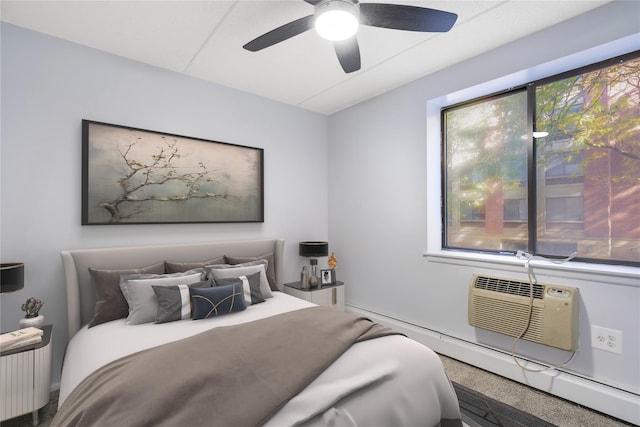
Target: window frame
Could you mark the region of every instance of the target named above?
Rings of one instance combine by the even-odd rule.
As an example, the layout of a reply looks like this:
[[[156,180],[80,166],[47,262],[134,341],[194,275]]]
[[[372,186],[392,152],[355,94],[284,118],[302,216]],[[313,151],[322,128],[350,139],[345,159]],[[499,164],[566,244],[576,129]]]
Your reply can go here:
[[[636,50],[625,53],[529,81],[487,94],[478,96],[447,105],[441,105],[439,110],[440,140],[440,189],[441,247],[441,251],[455,251],[479,254],[490,254],[502,256],[516,254],[516,250],[501,250],[479,249],[458,247],[451,245],[446,246],[448,227],[447,191],[448,183],[447,171],[446,122],[445,116],[447,112],[481,103],[487,102],[524,91],[526,92],[527,136],[526,146],[528,219],[527,224],[528,231],[527,250],[530,254],[538,255],[536,248],[539,239],[537,203],[537,189],[536,144],[532,134],[535,130],[536,106],[536,89],[547,84],[612,66],[631,60],[640,59],[640,50]],[[576,261],[591,264],[617,265],[639,267],[640,262],[623,260],[585,258],[575,257]],[[547,258],[563,258],[558,256],[552,256],[540,253]]]
[[[447,164],[446,147],[444,143],[446,136],[446,124],[444,112],[481,103],[495,100],[522,92],[526,92],[527,104],[529,101],[529,97],[527,84],[516,86],[487,95],[478,97],[441,108],[440,113],[440,126],[441,132],[440,141],[441,153],[440,151],[441,165],[441,216],[442,220],[441,229],[441,244],[443,249],[448,250],[453,250],[476,253],[515,254],[515,251],[483,250],[451,246],[444,246],[444,242],[447,241],[447,228],[444,224],[448,221],[447,212],[447,200],[445,196],[447,193]],[[528,119],[530,115],[530,106],[527,105],[527,128],[528,137],[532,138],[531,129],[531,124]],[[530,165],[531,153],[529,153],[530,143],[526,145],[527,155],[527,170],[530,171]],[[528,221],[528,232],[531,236],[531,225]],[[528,216],[531,218],[530,205],[528,211]],[[527,177],[529,183],[531,179],[527,171]],[[532,253],[531,247],[528,247],[528,251]],[[527,197],[531,199],[531,194],[528,193]],[[530,192],[530,186],[527,186],[528,192]],[[485,217],[482,222],[486,221]]]
[[[455,250],[442,248],[442,236],[441,205],[443,201],[441,190],[441,161],[441,120],[440,111],[442,107],[466,101],[492,93],[497,93],[505,89],[527,84],[528,81],[538,80],[597,62],[638,50],[637,33],[612,41],[542,63],[531,63],[530,67],[504,74],[496,74],[491,79],[471,78],[466,85],[451,89],[447,92],[435,92],[426,102],[426,162],[429,184],[426,189],[427,210],[426,241],[423,257],[430,262],[449,264],[476,268],[520,272],[525,261],[510,253],[497,254]],[[570,273],[572,278],[580,280],[605,280],[609,283],[635,287],[640,287],[640,271],[637,267],[586,262],[557,263],[538,258],[530,261],[543,274],[557,275],[563,271]]]

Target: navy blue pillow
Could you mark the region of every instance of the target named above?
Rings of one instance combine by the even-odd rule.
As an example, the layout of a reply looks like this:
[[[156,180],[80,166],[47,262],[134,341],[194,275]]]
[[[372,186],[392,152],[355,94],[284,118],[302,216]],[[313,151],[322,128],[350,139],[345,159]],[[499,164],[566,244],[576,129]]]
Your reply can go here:
[[[188,288],[192,298],[193,312],[193,318],[197,320],[213,317],[229,313],[245,310],[246,307],[243,296],[243,284],[239,279],[236,283],[222,286],[207,288]]]

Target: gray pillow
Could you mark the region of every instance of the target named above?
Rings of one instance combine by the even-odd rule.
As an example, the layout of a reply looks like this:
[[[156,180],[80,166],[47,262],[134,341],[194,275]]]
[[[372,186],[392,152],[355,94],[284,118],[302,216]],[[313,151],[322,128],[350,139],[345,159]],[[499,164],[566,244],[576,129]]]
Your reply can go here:
[[[225,264],[225,256],[220,256],[207,261],[193,262],[173,262],[165,261],[165,273],[174,273],[183,272],[197,268],[201,268],[205,267],[209,265],[218,264]]]
[[[192,309],[191,304],[191,300],[189,288],[196,288],[211,287],[212,282],[208,280],[187,285],[181,285],[161,286],[151,285],[156,296],[158,308],[155,320],[156,323],[164,323],[191,318]]]
[[[88,325],[89,328],[107,322],[127,317],[129,310],[127,302],[122,293],[119,284],[121,275],[148,273],[151,274],[160,274],[164,273],[164,263],[160,262],[149,266],[139,268],[127,269],[102,269],[88,268],[96,296],[96,303],[94,309],[94,314]]]
[[[253,261],[248,264],[257,264],[255,265],[250,265],[242,264],[237,266],[223,265],[214,265],[206,267],[208,273],[208,277],[216,281],[220,279],[235,278],[242,276],[246,276],[260,271],[260,289],[264,298],[269,298],[273,297],[266,275],[266,260],[261,260],[259,261]]]
[[[278,289],[275,274],[275,270],[274,255],[272,252],[267,254],[255,257],[237,257],[225,255],[224,257],[227,264],[236,265],[258,260],[267,260],[267,268],[266,270],[267,278],[271,290],[277,291]]]
[[[157,301],[152,286],[166,286],[187,285],[200,282],[206,279],[206,271],[203,269],[194,269],[186,272],[160,275],[144,274],[123,275],[120,280],[120,287],[129,307],[129,313],[127,317],[127,323],[133,325],[154,322],[157,314],[158,308]]]
[[[244,301],[247,306],[250,305],[264,302],[265,300],[260,289],[260,271],[246,276],[240,276],[236,278],[221,278],[214,281],[214,286],[223,286],[236,283],[238,280],[242,282],[243,288]]]

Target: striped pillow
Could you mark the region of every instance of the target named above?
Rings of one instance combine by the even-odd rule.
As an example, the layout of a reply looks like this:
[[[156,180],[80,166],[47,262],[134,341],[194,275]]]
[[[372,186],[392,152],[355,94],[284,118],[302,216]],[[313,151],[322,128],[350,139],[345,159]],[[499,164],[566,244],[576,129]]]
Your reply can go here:
[[[260,271],[252,274],[239,276],[235,278],[223,278],[215,280],[213,286],[223,286],[236,283],[236,282],[241,281],[243,285],[243,292],[245,305],[250,305],[264,302],[265,300],[260,289]]]
[[[193,287],[200,288],[211,287],[212,281],[204,281],[198,283],[187,285],[159,286],[153,285],[152,287],[156,296],[158,308],[155,320],[155,323],[164,323],[191,318],[192,308],[190,293],[188,288]]]

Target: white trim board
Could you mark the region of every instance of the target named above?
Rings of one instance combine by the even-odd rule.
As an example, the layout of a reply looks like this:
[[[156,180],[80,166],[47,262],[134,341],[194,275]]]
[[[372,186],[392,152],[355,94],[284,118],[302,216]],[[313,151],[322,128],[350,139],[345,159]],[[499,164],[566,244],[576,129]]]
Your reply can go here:
[[[635,394],[580,376],[561,371],[551,370],[538,373],[527,373],[517,366],[511,356],[501,351],[446,335],[414,325],[362,308],[347,304],[345,310],[365,316],[373,321],[392,328],[427,346],[436,352],[545,392],[634,424],[640,425],[640,398]],[[538,365],[543,369],[546,365]]]

